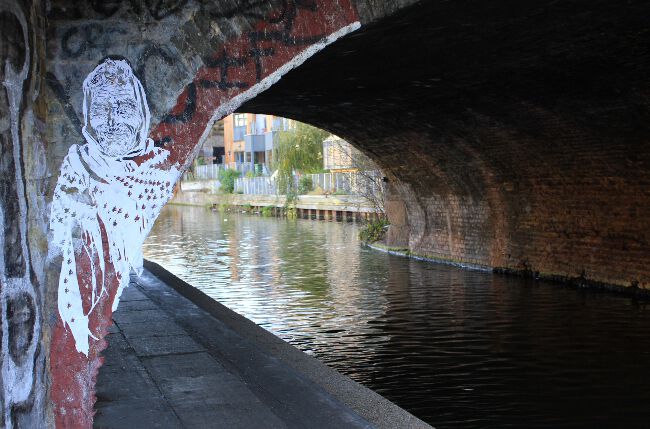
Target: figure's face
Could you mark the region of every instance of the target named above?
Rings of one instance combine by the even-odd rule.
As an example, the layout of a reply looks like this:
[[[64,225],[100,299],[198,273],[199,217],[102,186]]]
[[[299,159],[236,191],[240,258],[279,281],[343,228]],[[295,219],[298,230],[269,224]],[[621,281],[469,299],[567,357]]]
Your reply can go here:
[[[142,121],[135,96],[130,85],[111,85],[94,90],[92,97],[89,113],[89,120],[90,126],[102,151],[109,156],[123,156],[135,149],[138,143],[138,133],[142,125]]]

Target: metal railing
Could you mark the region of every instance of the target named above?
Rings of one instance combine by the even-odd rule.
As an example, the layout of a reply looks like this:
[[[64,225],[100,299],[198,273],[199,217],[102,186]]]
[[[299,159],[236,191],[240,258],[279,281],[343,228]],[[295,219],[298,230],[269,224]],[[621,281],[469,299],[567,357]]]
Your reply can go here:
[[[182,181],[209,180],[218,180],[220,171],[227,169],[238,170],[243,176],[250,171],[254,171],[258,174],[267,175],[269,174],[268,168],[263,164],[259,164],[251,165],[251,163],[235,163],[219,164],[214,164],[202,165],[194,167],[193,171],[188,171],[183,174]]]
[[[310,174],[306,176],[311,178],[313,184],[312,189],[316,189],[320,188],[324,193],[331,194],[365,195],[369,192],[376,192],[381,184],[382,175],[380,171],[366,171],[362,172],[350,172],[330,173]],[[278,193],[277,184],[273,178],[269,177],[257,177],[249,178],[243,177],[236,179],[234,190],[237,193],[263,195],[273,195]],[[297,188],[301,176],[295,175],[294,180]]]
[[[381,184],[383,175],[377,169],[372,171],[352,172],[330,173],[311,174],[312,182],[315,190],[317,186],[325,192],[330,193],[343,193],[353,195],[363,195],[369,193],[375,193]]]
[[[277,185],[274,179],[270,177],[254,177],[252,178],[237,178],[235,181],[234,191],[237,193],[241,193],[249,195],[277,195]]]

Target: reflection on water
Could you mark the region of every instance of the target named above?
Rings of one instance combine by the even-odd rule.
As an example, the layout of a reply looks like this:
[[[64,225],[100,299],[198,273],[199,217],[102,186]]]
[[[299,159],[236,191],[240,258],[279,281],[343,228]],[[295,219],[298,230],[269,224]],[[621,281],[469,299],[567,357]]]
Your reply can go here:
[[[647,307],[628,298],[439,265],[387,255],[359,246],[355,224],[302,220],[292,221],[235,214],[217,214],[203,208],[165,207],[145,245],[144,254],[220,302],[439,428],[509,427],[648,427],[650,392],[650,313]]]

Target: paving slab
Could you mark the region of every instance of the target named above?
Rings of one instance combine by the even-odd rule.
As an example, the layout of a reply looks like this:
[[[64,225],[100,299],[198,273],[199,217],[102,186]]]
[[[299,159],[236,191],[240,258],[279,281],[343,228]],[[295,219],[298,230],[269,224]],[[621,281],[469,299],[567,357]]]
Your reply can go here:
[[[117,327],[114,322],[109,328],[108,331],[109,334],[112,334],[120,332],[118,327]]]
[[[113,315],[113,319],[118,325],[130,323],[145,323],[154,324],[162,322],[173,322],[173,319],[166,313],[158,309],[147,309],[149,310],[131,311],[116,311]]]
[[[159,321],[155,323],[144,322],[136,323],[125,323],[129,320],[123,322],[119,325],[119,329],[129,342],[134,342],[137,338],[148,337],[162,337],[172,335],[184,335],[187,333],[180,326],[171,320]]]
[[[190,377],[196,377],[204,375],[215,374],[226,372],[226,369],[209,354],[206,352],[200,352],[183,355],[171,355],[155,356],[142,359],[144,364],[151,376],[160,379],[180,374]]]
[[[205,428],[236,428],[283,429],[289,427],[285,423],[268,409],[261,407],[257,403],[249,404],[226,404],[222,405],[202,404],[185,403],[187,404],[176,405],[175,409],[181,419],[188,427]]]
[[[169,404],[165,402],[163,398],[138,399],[133,399],[126,401],[109,402],[99,400],[96,406],[97,411],[95,415],[94,424],[94,428],[99,429],[133,429],[140,428],[181,429],[188,427],[183,425]]]
[[[137,341],[133,341],[132,345],[138,357],[180,354],[184,354],[205,351],[205,349],[190,337],[186,335],[171,335],[154,337],[150,336],[137,338]]]
[[[131,301],[119,302],[118,312],[138,311],[143,310],[154,310],[158,308],[154,303],[149,300],[135,300]]]
[[[144,295],[142,293],[137,287],[132,287],[136,283],[131,282],[123,291],[120,297],[120,303],[132,301],[136,301],[143,300],[145,301],[149,299]]]
[[[205,375],[190,377],[179,375],[175,377],[170,377],[160,381],[160,387],[164,395],[170,403],[175,404],[192,403],[198,400],[214,405],[235,404],[240,403],[247,404],[260,403],[259,399],[241,379],[228,373],[223,372],[218,374],[210,375]]]

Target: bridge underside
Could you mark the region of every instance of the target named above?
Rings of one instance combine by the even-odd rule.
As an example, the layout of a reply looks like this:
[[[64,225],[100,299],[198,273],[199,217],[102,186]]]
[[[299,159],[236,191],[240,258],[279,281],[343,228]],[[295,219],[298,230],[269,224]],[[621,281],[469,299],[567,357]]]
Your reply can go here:
[[[551,2],[503,2],[423,2],[365,27],[319,53],[267,91],[240,107],[239,111],[280,114],[319,126],[342,136],[376,160],[386,172],[392,186],[388,212],[392,224],[387,244],[437,258],[546,276],[625,286],[650,287],[650,215],[650,116],[648,111],[650,63],[646,48],[650,42],[647,26],[650,5],[632,1],[623,8],[609,1]]]
[[[91,427],[93,415],[94,383],[111,320],[112,307],[130,267],[138,265],[137,250],[212,121],[240,106],[239,111],[273,113],[311,123],[340,135],[374,158],[386,172],[390,185],[388,246],[408,247],[413,253],[482,266],[614,285],[650,288],[650,116],[648,2],[630,1],[623,6],[606,0],[464,2],[396,0],[139,1],[1,0],[0,5],[0,242],[1,339],[0,427]],[[131,88],[136,112],[122,114],[138,124],[138,151],[109,154],[81,128],[107,125],[101,110],[82,109],[87,94],[82,83],[108,55],[120,62],[126,81],[108,69],[88,81],[111,109],[120,101],[101,95],[109,87]],[[118,196],[124,206],[100,204],[103,192]],[[93,165],[78,160],[92,149]],[[82,226],[94,234],[79,234]]]

